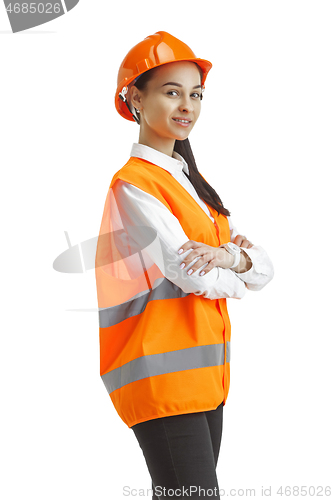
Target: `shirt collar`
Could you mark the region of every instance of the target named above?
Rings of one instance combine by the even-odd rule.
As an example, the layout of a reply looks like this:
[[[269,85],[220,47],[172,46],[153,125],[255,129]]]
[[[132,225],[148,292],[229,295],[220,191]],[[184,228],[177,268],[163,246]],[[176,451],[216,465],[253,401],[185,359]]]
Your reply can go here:
[[[172,157],[148,146],[138,143],[133,143],[131,151],[130,156],[137,157],[148,161],[154,164],[163,168],[168,171],[172,174],[176,172],[181,172],[183,169],[189,176],[189,168],[187,163],[183,157],[179,154],[177,152],[173,151]]]

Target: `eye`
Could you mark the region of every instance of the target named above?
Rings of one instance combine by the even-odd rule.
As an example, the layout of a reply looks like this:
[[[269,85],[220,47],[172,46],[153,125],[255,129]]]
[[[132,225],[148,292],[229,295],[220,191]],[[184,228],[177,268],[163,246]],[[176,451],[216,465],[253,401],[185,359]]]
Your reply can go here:
[[[199,97],[200,99],[202,98],[202,94],[197,93],[199,92],[195,92],[191,95],[195,95],[196,94],[198,99]],[[177,91],[170,91],[166,93],[169,94],[170,94],[174,92],[177,94]]]

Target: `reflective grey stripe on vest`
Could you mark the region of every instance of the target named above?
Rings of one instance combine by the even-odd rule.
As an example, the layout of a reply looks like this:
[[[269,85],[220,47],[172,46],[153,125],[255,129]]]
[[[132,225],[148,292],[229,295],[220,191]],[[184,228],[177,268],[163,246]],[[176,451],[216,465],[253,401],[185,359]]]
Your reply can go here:
[[[226,362],[229,362],[230,364],[230,341],[227,341],[226,350]]]
[[[158,279],[161,283],[150,291],[139,297],[116,306],[102,309],[99,310],[99,324],[100,328],[106,328],[118,324],[128,318],[140,314],[145,310],[147,303],[153,300],[159,300],[185,297],[191,294],[183,292],[181,288],[171,282],[166,278]]]
[[[115,390],[120,388],[128,384],[148,377],[180,371],[206,367],[224,365],[224,343],[211,345],[199,346],[162,353],[144,356],[133,360],[101,376],[109,394]],[[227,341],[226,358],[226,362],[230,362],[230,342]]]

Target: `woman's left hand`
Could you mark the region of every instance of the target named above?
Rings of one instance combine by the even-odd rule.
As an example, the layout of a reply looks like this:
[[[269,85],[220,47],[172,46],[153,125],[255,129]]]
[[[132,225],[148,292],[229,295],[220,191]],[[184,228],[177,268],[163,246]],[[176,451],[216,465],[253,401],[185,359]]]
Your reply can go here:
[[[192,274],[205,264],[208,264],[201,272],[204,270],[205,274],[209,271],[215,267],[220,266],[225,253],[227,253],[224,249],[213,247],[200,242],[197,242],[193,240],[189,240],[181,247],[185,253],[191,248],[194,249],[185,257],[180,265],[182,268],[186,267],[197,257],[201,256],[191,267],[191,268],[187,270],[187,274]]]
[[[193,249],[183,260],[180,265],[184,268],[188,266],[196,257],[202,256],[187,270],[187,274],[192,274],[205,264],[207,264],[200,273],[204,272],[205,275],[215,267],[230,268],[234,260],[233,256],[223,248],[210,246],[203,243],[192,240],[189,240],[181,246],[183,253],[192,248]],[[233,243],[244,248],[250,248],[254,245],[244,236],[238,234]]]

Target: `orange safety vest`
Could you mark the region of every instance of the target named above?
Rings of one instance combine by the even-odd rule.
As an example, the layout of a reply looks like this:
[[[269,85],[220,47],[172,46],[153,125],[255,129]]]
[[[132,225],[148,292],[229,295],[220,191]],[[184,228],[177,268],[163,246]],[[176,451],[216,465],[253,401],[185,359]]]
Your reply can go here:
[[[176,216],[188,238],[215,247],[230,241],[230,232],[228,218],[206,204],[215,221],[214,224],[199,205],[180,183],[166,170],[148,161],[135,157],[130,157],[129,161],[113,176],[106,201],[97,246],[95,268],[99,314],[100,374],[118,414],[128,427],[144,421],[166,416],[212,410],[227,399],[230,381],[230,340],[231,328],[225,298],[213,300],[191,293],[187,293],[166,278],[154,262],[143,259],[144,247],[140,253],[122,225],[112,187],[120,179],[133,185],[157,198]],[[133,273],[133,261],[138,269]]]

